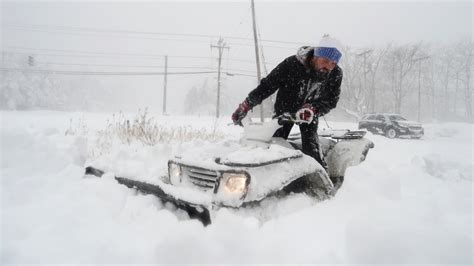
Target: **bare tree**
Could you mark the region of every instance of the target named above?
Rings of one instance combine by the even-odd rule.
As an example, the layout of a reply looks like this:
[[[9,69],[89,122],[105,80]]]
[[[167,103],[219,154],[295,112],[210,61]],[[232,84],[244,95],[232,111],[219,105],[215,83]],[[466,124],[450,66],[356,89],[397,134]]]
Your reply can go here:
[[[473,64],[472,59],[474,50],[474,46],[472,40],[463,40],[456,44],[455,49],[458,54],[459,73],[458,77],[464,84],[464,98],[465,114],[467,122],[473,123],[473,112],[472,108],[473,100],[473,92],[472,87],[471,80],[473,76],[472,73],[473,69],[472,64]]]
[[[362,86],[361,78],[363,69],[363,65],[358,62],[359,58],[358,58],[356,53],[352,51],[347,46],[344,50],[344,56],[342,61],[341,66],[344,72],[342,96],[344,102],[346,100],[345,109],[346,113],[357,118],[367,110],[366,103],[366,91],[364,86]]]
[[[407,95],[410,90],[411,82],[409,75],[415,64],[413,60],[416,54],[420,48],[420,44],[415,45],[407,45],[395,47],[389,52],[388,60],[392,60],[392,76],[394,83],[392,87],[392,91],[394,98],[394,108],[397,113],[401,113],[402,105],[404,99]]]
[[[440,79],[442,92],[440,90],[440,94],[442,93],[443,97],[441,99],[440,103],[442,117],[440,118],[446,119],[449,115],[448,116],[449,110],[449,98],[450,100],[449,88],[452,78],[451,78],[453,66],[454,65],[453,48],[447,47],[441,50],[445,53],[441,54],[439,64],[437,68],[441,71],[440,76],[439,74]]]
[[[377,87],[376,83],[381,63],[387,52],[390,48],[390,44],[379,50],[375,50],[375,52],[371,53],[371,57],[369,59],[369,66],[368,73],[370,77],[370,82],[368,87],[369,91],[368,96],[368,107],[371,112],[375,112],[376,108],[376,101],[377,103],[376,95]]]

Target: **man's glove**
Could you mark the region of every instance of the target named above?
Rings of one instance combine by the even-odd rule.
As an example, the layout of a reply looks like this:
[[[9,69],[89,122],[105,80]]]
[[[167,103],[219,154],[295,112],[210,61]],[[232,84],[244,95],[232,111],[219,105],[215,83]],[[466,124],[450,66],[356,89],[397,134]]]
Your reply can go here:
[[[299,109],[296,113],[296,119],[304,121],[302,122],[310,124],[309,123],[313,122],[314,117],[317,113],[315,108],[309,104],[304,104],[301,109]]]
[[[250,109],[250,105],[248,104],[247,100],[244,100],[238,107],[232,115],[233,124],[242,126],[242,120],[247,114]]]

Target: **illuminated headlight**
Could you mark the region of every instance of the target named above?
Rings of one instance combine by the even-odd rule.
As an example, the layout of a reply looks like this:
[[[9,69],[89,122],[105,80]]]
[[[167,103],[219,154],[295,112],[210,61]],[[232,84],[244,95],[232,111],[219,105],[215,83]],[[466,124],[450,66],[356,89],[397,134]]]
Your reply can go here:
[[[182,172],[181,167],[181,166],[175,163],[171,162],[170,161],[168,165],[169,167],[169,180],[171,184],[175,185],[181,183]]]
[[[214,201],[219,204],[227,206],[235,207],[239,207],[242,203],[247,194],[250,181],[250,175],[245,172],[223,172],[219,182],[218,190],[215,196]]]
[[[225,182],[225,187],[226,191],[233,193],[238,193],[240,194],[246,191],[248,183],[248,178],[245,174],[237,173],[224,173],[223,175],[223,179]]]

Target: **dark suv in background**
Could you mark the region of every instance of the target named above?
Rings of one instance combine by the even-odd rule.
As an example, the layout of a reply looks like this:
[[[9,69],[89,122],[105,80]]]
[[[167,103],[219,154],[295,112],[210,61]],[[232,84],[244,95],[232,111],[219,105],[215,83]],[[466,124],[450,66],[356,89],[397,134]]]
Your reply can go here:
[[[362,117],[362,118],[359,122],[359,129],[365,129],[370,132],[374,134],[380,134],[385,136],[389,138],[404,137],[414,138],[419,139],[424,135],[424,130],[421,124],[413,121],[409,121],[400,115],[399,114],[381,113],[374,113],[372,114],[368,114]]]

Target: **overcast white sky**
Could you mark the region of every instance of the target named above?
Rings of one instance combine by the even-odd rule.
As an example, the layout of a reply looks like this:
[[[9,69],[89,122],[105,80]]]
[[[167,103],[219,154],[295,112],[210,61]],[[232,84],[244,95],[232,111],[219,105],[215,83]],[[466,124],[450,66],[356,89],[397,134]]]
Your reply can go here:
[[[129,68],[107,67],[107,65],[120,65],[163,66],[163,57],[137,57],[129,54],[170,55],[169,67],[191,66],[216,67],[217,50],[210,50],[210,44],[217,42],[218,36],[247,38],[248,39],[225,38],[230,50],[224,54],[224,66],[240,73],[252,74],[255,69],[250,6],[249,1],[189,1],[167,2],[163,1],[123,2],[57,1],[53,2],[41,1],[3,1],[1,8],[2,48],[4,52],[36,53],[40,62],[63,63],[49,66],[54,69],[71,70],[123,71],[134,70],[153,71],[149,68]],[[294,53],[301,44],[315,45],[322,34],[328,33],[340,39],[343,44],[353,47],[361,47],[391,43],[406,43],[423,41],[433,43],[445,42],[462,38],[472,38],[472,20],[473,6],[471,1],[458,2],[452,1],[439,2],[429,1],[418,2],[354,1],[256,1],[257,21],[261,39],[282,41],[291,43],[263,42],[265,58],[270,69],[284,58]],[[254,87],[255,80],[250,77],[233,77],[225,84],[232,90],[241,89],[243,95]],[[203,79],[202,77],[176,78],[175,86],[189,87]],[[133,80],[134,85],[161,87],[161,78]],[[99,64],[104,66],[90,67],[85,64]],[[186,35],[163,35],[163,33],[177,33]],[[207,35],[203,37],[193,37],[188,34]],[[102,53],[116,53],[116,56],[107,56]],[[176,56],[208,57],[204,58],[180,57]],[[57,54],[69,54],[68,58]],[[91,51],[96,54],[84,54]]]

